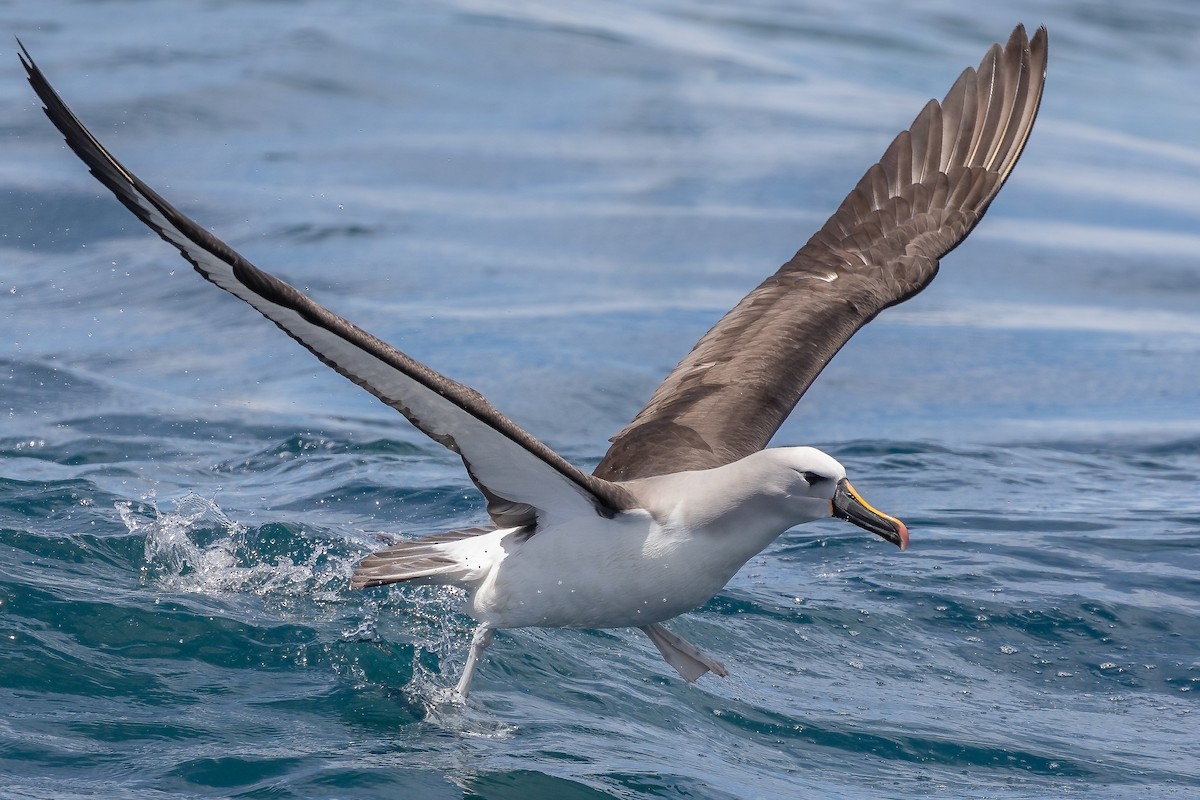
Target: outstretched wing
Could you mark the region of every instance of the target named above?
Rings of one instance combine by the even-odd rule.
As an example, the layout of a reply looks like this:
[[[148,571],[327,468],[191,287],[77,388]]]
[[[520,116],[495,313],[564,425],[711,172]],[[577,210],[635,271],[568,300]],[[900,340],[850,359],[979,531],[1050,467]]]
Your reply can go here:
[[[582,472],[491,406],[479,393],[436,372],[319,305],[292,286],[260,270],[170,204],[116,160],[66,106],[22,45],[22,63],[48,117],[64,136],[69,147],[88,165],[91,171],[137,217],[177,249],[203,277],[254,307],[327,365],[399,411],[421,431],[461,456],[471,477],[487,499],[490,517],[500,527],[534,525],[540,515],[562,511],[574,514],[589,507],[607,517],[636,504],[624,489]]]
[[[1040,27],[1030,42],[1022,25],[1015,28],[1006,46],[993,45],[977,69],[965,70],[940,104],[930,100],[908,130],[899,134],[876,165],[871,167],[835,213],[795,256],[722,318],[668,376],[632,422],[612,439],[612,446],[593,474],[611,480],[627,480],[682,470],[709,468],[732,462],[766,446],[807,388],[848,339],[882,310],[914,296],[935,277],[939,259],[959,244],[975,227],[1015,166],[1034,122],[1042,94],[1047,57],[1047,32]]]

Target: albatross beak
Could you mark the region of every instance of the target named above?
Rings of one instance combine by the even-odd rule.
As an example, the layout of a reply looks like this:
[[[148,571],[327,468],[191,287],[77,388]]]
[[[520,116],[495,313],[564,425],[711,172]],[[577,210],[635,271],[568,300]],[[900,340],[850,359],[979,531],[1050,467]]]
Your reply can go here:
[[[855,490],[847,479],[843,478],[838,483],[831,504],[833,517],[846,520],[895,544],[902,550],[907,549],[909,538],[907,528],[900,520],[878,511],[865,501]]]

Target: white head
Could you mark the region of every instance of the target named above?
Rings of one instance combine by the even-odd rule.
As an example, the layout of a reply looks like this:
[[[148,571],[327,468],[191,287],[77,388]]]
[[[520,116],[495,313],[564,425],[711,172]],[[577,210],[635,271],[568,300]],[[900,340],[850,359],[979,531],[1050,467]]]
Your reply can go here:
[[[750,555],[762,549],[782,531],[800,524],[835,517],[851,522],[905,549],[909,536],[902,522],[871,507],[849,484],[844,467],[832,457],[812,447],[785,447],[760,450],[739,460],[714,468],[680,472],[629,481],[623,484],[653,516],[661,520],[675,520],[693,529],[708,529],[725,536],[734,536],[744,542]]]
[[[836,459],[813,447],[780,447],[766,449],[747,458],[747,462],[757,462],[758,481],[765,493],[785,501],[795,515],[806,517],[796,522],[804,522],[831,517],[831,504],[838,482],[846,478],[846,470]]]
[[[873,508],[856,492],[847,479],[845,469],[836,459],[813,447],[782,447],[763,450],[742,461],[758,461],[756,472],[763,493],[779,503],[793,525],[830,517],[845,519],[905,549],[908,542],[908,531],[902,522]]]

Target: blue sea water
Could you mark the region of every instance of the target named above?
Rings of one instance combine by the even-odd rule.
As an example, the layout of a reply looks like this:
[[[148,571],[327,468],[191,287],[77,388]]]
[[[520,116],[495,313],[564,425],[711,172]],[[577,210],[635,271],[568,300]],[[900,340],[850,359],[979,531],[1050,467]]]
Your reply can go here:
[[[479,522],[483,510],[457,459],[309,356],[251,310],[208,285],[89,176],[41,114],[9,43],[0,54],[0,397],[0,797],[895,798],[1195,797],[1200,790],[1200,493],[1200,11],[1192,2],[898,3],[471,0],[438,3],[57,1],[0,5],[0,32],[18,35],[84,121],[138,174],[249,257],[400,348],[473,387],[568,458],[590,468],[670,367],[720,314],[803,243],[903,125],[1018,21],[1051,28],[1049,87],[1027,152],[990,213],[924,294],[866,327],[826,370],[777,439],[833,452],[871,502],[907,521],[914,541],[907,553],[833,520],[790,530],[676,630],[728,665],[732,676],[685,686],[636,631],[512,631],[499,634],[463,712],[430,704],[460,670],[471,627],[448,590],[419,586],[350,593],[349,570],[379,542]]]

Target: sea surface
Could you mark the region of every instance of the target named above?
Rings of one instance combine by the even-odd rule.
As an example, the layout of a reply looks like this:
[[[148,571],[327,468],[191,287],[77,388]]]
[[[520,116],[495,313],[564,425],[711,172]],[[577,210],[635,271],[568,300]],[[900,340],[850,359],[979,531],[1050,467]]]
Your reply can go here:
[[[0,2],[0,797],[9,798],[1125,798],[1200,797],[1200,8],[1190,0],[965,3],[956,2],[460,0],[445,2],[46,2]],[[566,457],[589,469],[674,363],[721,314],[805,241],[918,109],[1020,22],[1050,27],[1051,57],[1043,110],[1023,159],[984,221],[923,295],[873,321],[829,366],[776,439],[832,452],[871,503],[907,521],[913,544],[906,553],[841,522],[791,529],[674,629],[729,666],[731,677],[684,685],[638,631],[515,630],[497,635],[465,710],[435,703],[461,669],[472,627],[451,590],[417,586],[350,592],[353,564],[381,543],[480,522],[483,506],[456,458],[314,359],[250,309],[206,283],[91,178],[41,113],[16,59],[15,34],[96,135],[145,180],[247,256],[408,353],[475,388]]]

